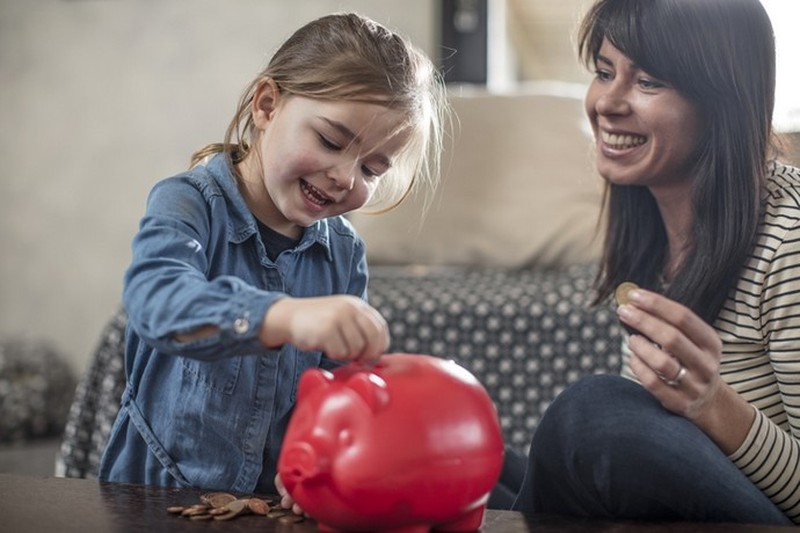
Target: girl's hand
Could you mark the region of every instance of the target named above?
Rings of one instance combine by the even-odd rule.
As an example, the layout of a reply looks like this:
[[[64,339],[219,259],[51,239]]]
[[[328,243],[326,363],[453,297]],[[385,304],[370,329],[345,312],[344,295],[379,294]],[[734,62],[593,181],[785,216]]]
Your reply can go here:
[[[642,384],[669,410],[694,420],[701,416],[710,407],[721,386],[720,369],[722,343],[715,330],[686,307],[659,294],[641,289],[635,289],[629,293],[630,302],[619,307],[617,312],[621,320],[641,333],[630,336],[629,345],[633,355],[630,364],[632,370]]]
[[[294,514],[302,516],[304,512],[288,493],[278,473],[275,478],[274,483],[279,494],[281,507],[285,509],[291,509]]]
[[[378,311],[359,298],[348,295],[335,295],[330,296],[307,298],[297,298],[287,297],[275,302],[267,312],[260,335],[262,342],[267,346],[273,347],[288,343],[293,344],[302,350],[318,350],[324,352],[331,359],[343,361],[353,360],[368,363],[374,362],[388,349],[390,339],[388,325]]]

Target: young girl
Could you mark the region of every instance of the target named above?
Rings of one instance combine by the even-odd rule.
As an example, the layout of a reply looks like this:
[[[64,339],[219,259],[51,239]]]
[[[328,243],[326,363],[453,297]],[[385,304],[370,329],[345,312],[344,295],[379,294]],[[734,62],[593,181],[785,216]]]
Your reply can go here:
[[[331,367],[346,360],[373,362],[389,347],[388,327],[377,311],[365,303],[367,282],[364,244],[342,215],[368,204],[375,207],[399,204],[414,184],[437,176],[445,101],[443,83],[431,62],[401,37],[374,22],[353,14],[323,16],[294,32],[246,90],[222,143],[208,146],[192,156],[192,169],[156,184],[149,197],[146,212],[133,243],[133,261],[125,275],[124,302],[129,317],[125,363],[127,382],[120,410],[100,466],[99,479],[166,486],[188,486],[244,492],[273,492],[278,451],[295,399],[298,378],[308,367]]]

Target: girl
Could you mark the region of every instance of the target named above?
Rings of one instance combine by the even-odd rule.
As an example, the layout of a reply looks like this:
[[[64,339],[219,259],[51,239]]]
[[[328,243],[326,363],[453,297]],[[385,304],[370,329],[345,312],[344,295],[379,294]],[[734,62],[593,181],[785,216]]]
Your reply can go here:
[[[222,143],[208,146],[193,155],[191,170],[156,184],[149,197],[146,212],[133,243],[133,261],[125,275],[124,302],[129,317],[125,363],[128,383],[100,468],[99,479],[166,486],[190,486],[242,492],[276,492],[273,483],[279,447],[294,403],[298,378],[310,366],[330,367],[343,361],[374,361],[389,347],[388,327],[377,311],[365,303],[367,282],[364,244],[342,215],[365,205],[397,205],[420,179],[432,182],[437,175],[445,105],[443,84],[431,62],[401,37],[372,21],[353,14],[324,16],[295,31],[246,90]]]
[[[607,183],[607,232],[598,283],[599,302],[607,298],[622,281],[632,281],[643,288],[631,292],[631,302],[617,307],[621,322],[634,330],[624,346],[624,379],[612,376],[587,378],[557,398],[541,421],[532,442],[526,478],[515,505],[520,510],[604,518],[782,523],[800,522],[800,301],[800,171],[769,160],[775,72],[775,52],[771,24],[759,0],[598,0],[584,18],[579,37],[581,57],[597,71],[584,102],[596,139],[597,169]]]

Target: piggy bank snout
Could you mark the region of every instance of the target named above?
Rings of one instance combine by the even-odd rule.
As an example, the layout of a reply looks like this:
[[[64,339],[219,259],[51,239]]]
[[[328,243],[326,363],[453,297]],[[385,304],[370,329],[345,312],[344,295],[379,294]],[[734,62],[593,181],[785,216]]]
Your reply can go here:
[[[281,463],[280,475],[283,482],[289,490],[297,483],[314,478],[328,471],[328,461],[319,455],[312,445],[307,442],[294,442],[285,447]]]

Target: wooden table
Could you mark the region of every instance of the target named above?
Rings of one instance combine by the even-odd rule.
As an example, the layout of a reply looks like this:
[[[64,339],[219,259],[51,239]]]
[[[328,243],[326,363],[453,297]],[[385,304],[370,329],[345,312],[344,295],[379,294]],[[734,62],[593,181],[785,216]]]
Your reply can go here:
[[[199,502],[199,497],[204,491],[189,489],[174,489],[98,482],[94,480],[59,478],[39,478],[4,474],[0,474],[0,531],[12,533],[92,533],[119,532],[154,533],[163,531],[178,532],[217,532],[302,533],[319,531],[312,520],[292,525],[282,524],[276,520],[254,515],[240,516],[228,521],[211,521],[197,522],[167,514],[166,508],[173,505],[190,505]],[[488,510],[486,514],[482,533],[534,533],[609,531],[616,533],[651,533],[673,531],[705,533],[766,533],[787,531],[782,527],[715,524],[685,524],[613,523],[540,516],[526,517],[516,512]]]

